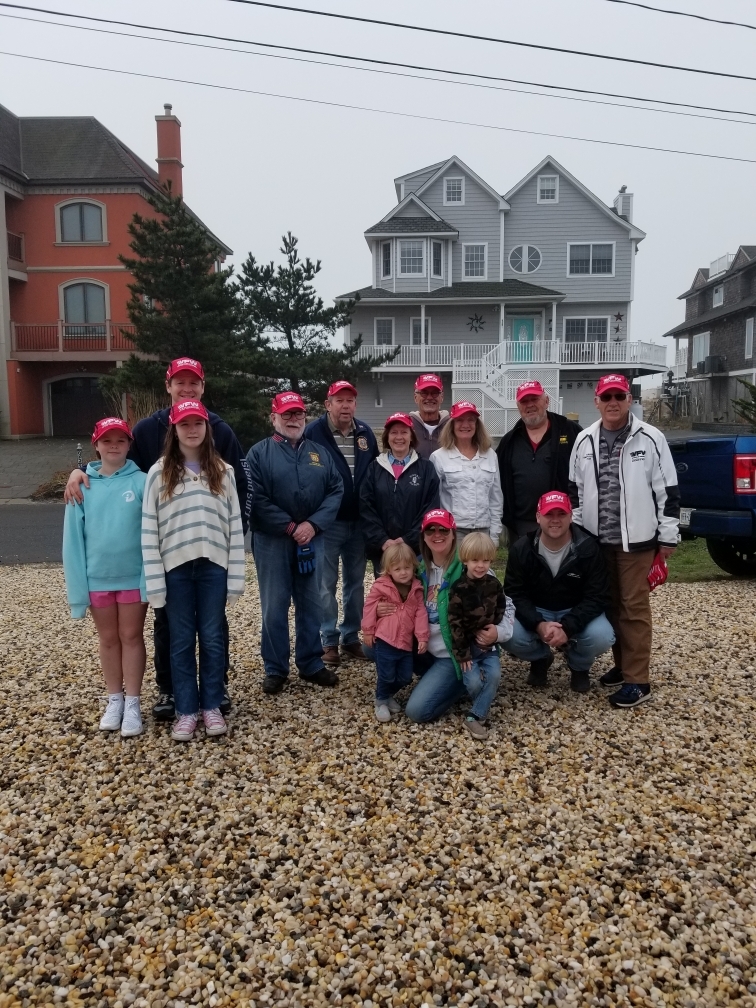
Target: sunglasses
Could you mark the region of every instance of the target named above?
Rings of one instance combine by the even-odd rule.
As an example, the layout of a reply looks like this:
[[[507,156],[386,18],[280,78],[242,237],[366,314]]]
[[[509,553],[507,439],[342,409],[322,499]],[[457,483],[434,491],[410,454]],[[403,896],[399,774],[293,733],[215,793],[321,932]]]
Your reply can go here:
[[[429,526],[424,530],[424,534],[439,534],[444,537],[451,534],[451,529],[443,527],[437,526]]]
[[[602,402],[607,403],[613,400],[620,402],[625,401],[628,397],[627,393],[623,392],[612,393],[606,392],[608,393],[603,393],[598,397]]]

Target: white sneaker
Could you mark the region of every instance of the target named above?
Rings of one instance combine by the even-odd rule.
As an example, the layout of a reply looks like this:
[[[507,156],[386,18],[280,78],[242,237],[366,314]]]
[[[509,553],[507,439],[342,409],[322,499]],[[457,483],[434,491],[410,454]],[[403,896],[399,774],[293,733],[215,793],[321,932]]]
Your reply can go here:
[[[385,703],[376,703],[375,708],[375,715],[377,720],[383,723],[391,721],[391,713],[387,704]]]
[[[172,739],[180,741],[192,741],[197,727],[198,719],[197,713],[191,715],[180,715],[175,722],[171,734]]]
[[[211,737],[225,734],[227,731],[227,724],[223,716],[218,708],[207,710],[202,710],[201,715],[205,728],[206,735]]]
[[[386,705],[391,713],[394,714],[400,713],[402,709],[401,705],[393,696],[386,701]]]
[[[99,725],[99,730],[104,731],[117,731],[121,726],[124,710],[124,696],[115,694],[108,697],[108,703]]]
[[[121,733],[122,737],[134,737],[140,735],[143,729],[139,697],[126,697],[126,701],[121,728]]]

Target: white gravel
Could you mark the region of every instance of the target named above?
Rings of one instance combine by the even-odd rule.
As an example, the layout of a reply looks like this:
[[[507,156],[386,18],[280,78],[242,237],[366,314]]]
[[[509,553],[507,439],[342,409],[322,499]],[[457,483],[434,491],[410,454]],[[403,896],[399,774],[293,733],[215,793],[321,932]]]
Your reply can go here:
[[[342,666],[340,688],[329,692],[293,681],[282,695],[268,699],[260,690],[259,611],[254,584],[231,615],[234,712],[229,736],[182,745],[169,741],[168,727],[150,722],[143,737],[127,741],[97,732],[101,686],[92,624],[71,622],[64,604],[61,568],[51,566],[0,567],[0,666],[6,698],[0,709],[0,1008],[45,1004],[109,1006],[268,1005],[540,1005],[756,1006],[756,830],[753,741],[756,629],[753,582],[669,585],[655,593],[654,700],[635,712],[613,712],[597,686],[587,697],[570,694],[565,666],[555,662],[552,689],[539,695],[524,687],[525,665],[506,660],[489,742],[477,744],[462,730],[459,709],[435,725],[379,724],[373,719],[371,666],[355,662]],[[147,709],[154,694],[151,683],[142,694]]]

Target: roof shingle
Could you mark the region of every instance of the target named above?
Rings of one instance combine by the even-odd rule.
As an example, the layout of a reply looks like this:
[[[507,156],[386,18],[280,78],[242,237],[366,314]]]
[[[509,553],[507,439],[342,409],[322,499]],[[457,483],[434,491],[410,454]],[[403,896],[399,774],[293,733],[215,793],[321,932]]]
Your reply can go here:
[[[458,235],[458,229],[442,220],[437,220],[423,215],[422,217],[395,217],[388,220],[379,222],[366,230],[364,234],[397,234],[404,233],[427,234],[449,234]]]
[[[380,300],[406,300],[415,302],[436,300],[461,299],[472,301],[489,298],[539,297],[544,298],[562,297],[564,293],[517,280],[506,280],[502,282],[462,282],[428,291],[408,291],[394,292],[381,288],[367,287],[338,296],[335,300],[345,300],[353,298],[358,294],[363,301]]]

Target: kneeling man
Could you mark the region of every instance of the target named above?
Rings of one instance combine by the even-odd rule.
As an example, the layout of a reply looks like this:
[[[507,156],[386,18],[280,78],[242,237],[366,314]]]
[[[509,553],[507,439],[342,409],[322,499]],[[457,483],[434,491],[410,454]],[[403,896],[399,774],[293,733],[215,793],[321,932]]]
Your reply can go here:
[[[501,647],[516,657],[530,662],[528,684],[534,687],[546,687],[548,670],[553,661],[552,647],[564,650],[571,675],[571,689],[582,694],[590,689],[589,671],[596,657],[609,649],[614,642],[614,633],[605,613],[610,601],[608,574],[598,541],[578,527],[572,525],[572,508],[569,496],[559,490],[542,494],[538,502],[536,518],[539,528],[516,541],[510,549],[505,577],[505,593],[513,600],[516,615],[513,636]]]

